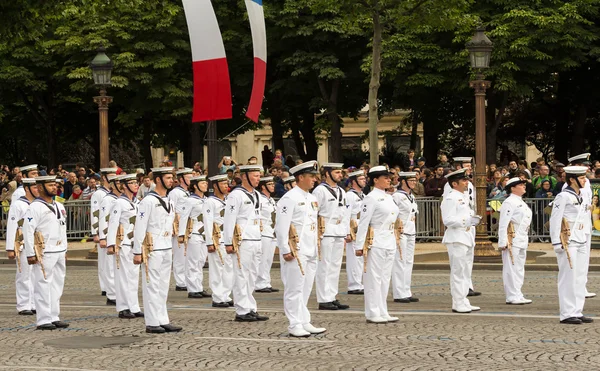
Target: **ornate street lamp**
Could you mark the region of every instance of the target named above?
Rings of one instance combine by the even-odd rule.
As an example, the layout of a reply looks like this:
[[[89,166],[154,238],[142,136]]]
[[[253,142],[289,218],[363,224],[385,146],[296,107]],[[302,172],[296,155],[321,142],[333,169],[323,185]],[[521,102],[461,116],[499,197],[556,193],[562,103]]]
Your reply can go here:
[[[494,248],[488,236],[487,229],[487,218],[486,214],[487,208],[486,176],[485,172],[486,156],[486,132],[485,103],[486,91],[491,85],[490,81],[484,80],[483,71],[489,67],[491,55],[493,47],[492,43],[484,33],[485,27],[478,27],[474,35],[470,41],[466,43],[466,47],[469,52],[471,65],[472,69],[477,71],[476,78],[469,83],[470,87],[474,89],[475,93],[476,119],[476,145],[475,168],[476,198],[477,203],[476,208],[476,214],[483,216],[482,221],[476,229],[476,244],[474,253],[476,258],[483,259],[496,258],[500,255]]]
[[[106,54],[104,46],[97,49],[97,54],[90,64],[95,85],[100,89],[100,95],[95,97],[94,98],[94,102],[98,104],[99,114],[100,138],[100,168],[108,167],[109,159],[108,109],[109,104],[113,101],[112,97],[106,95],[106,88],[111,85],[111,78],[113,63]]]

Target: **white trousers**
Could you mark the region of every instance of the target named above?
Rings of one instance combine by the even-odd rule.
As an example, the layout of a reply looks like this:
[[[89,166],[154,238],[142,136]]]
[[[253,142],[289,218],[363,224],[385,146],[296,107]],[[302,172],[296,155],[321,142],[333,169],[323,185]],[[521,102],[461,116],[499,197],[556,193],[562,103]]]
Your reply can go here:
[[[394,257],[397,249],[385,249],[376,247],[372,247],[368,252],[367,261],[367,270],[364,276],[364,288],[365,314],[366,318],[371,318],[383,316],[388,316],[387,299],[392,272]]]
[[[587,287],[588,275],[589,265],[589,261],[588,259],[585,269],[585,295],[587,296],[589,292],[588,293]],[[591,256],[591,245],[592,235],[590,234],[589,233],[586,245],[587,249],[588,256]]]
[[[289,331],[300,325],[305,325],[311,323],[311,316],[307,306],[315,278],[317,267],[317,256],[308,257],[300,254],[299,258],[305,274],[301,275],[297,259],[287,262],[280,255],[282,281],[284,285],[284,311],[289,321]]]
[[[364,289],[363,282],[363,270],[364,260],[362,256],[358,257],[355,254],[354,248],[355,244],[354,242],[346,243],[346,269],[348,281],[348,290],[360,290]]]
[[[188,241],[188,247],[186,257],[186,263],[185,272],[187,289],[189,293],[196,293],[204,291],[203,282],[203,267],[207,258],[207,248],[205,242],[201,239],[199,235],[193,234]]]
[[[46,279],[44,279],[40,264],[32,265],[34,289],[34,301],[35,301],[37,325],[48,324],[59,320],[60,310],[60,300],[63,292],[66,269],[65,251],[60,253],[48,253],[44,254],[42,259],[46,275]]]
[[[321,261],[318,261],[316,275],[316,290],[318,303],[326,303],[335,301],[338,293],[339,279],[343,257],[344,249],[344,237],[323,237],[321,243]]]
[[[170,282],[172,259],[172,251],[168,250],[152,251],[148,258],[149,268],[149,283],[146,278],[145,268],[142,264],[142,278],[143,302],[146,326],[158,326],[170,323],[167,310],[167,301]]]
[[[257,306],[256,301],[253,295],[258,269],[258,257],[261,247],[261,241],[242,241],[239,251],[241,264],[241,269],[239,268],[236,255],[232,254],[233,265],[234,269],[234,280],[233,291],[236,314],[243,315],[253,311],[257,311]]]
[[[451,270],[450,275],[450,282],[452,301],[452,309],[463,311],[464,310],[470,310],[470,302],[467,297],[471,280],[471,273],[473,258],[473,247],[469,247],[460,243],[449,243],[445,245],[447,246]]]
[[[587,243],[582,244],[571,242],[568,247],[572,264],[572,270],[569,266],[569,263],[565,251],[557,253],[557,258],[559,270],[558,277],[558,288],[560,311],[560,321],[572,317],[581,317],[585,301],[585,285],[587,269],[590,257],[588,253]]]
[[[104,272],[105,268],[105,264],[104,260],[105,260],[107,255],[106,253],[106,249],[101,249],[99,243],[96,243],[97,257],[98,278],[101,291],[106,292],[106,278]]]
[[[474,287],[472,279],[472,275],[474,260],[474,248],[471,248],[471,256],[468,262],[469,266],[469,289],[474,290]]]
[[[106,296],[108,299],[115,300],[116,298],[115,275],[115,261],[114,256],[107,254],[107,248],[98,248],[98,254],[99,264],[102,263],[102,273],[104,280],[104,289],[101,291],[106,291]]]
[[[526,249],[513,246],[512,250],[514,262],[514,265],[512,264],[509,253],[507,249],[503,249],[502,253],[503,269],[502,273],[504,289],[506,297],[506,302],[510,302],[524,299],[524,296],[521,291],[524,281],[525,266],[527,250]]]
[[[411,287],[413,264],[414,266],[415,236],[402,235],[400,239],[400,247],[402,250],[402,258],[400,258],[400,252],[397,248],[396,251],[393,267],[392,276],[393,298],[396,299],[408,298],[412,296]]]
[[[256,283],[256,290],[272,287],[271,282],[271,277],[270,273],[272,265],[274,259],[274,255],[276,247],[276,239],[266,237],[262,237],[261,242],[261,250],[259,254],[259,265],[257,278]]]
[[[235,257],[237,265],[237,258],[233,255],[227,254],[224,245],[222,244],[216,247],[220,249],[223,260],[223,264],[221,261],[217,252],[212,253],[208,253],[209,267],[209,285],[212,292],[212,302],[219,303],[228,302],[232,300],[231,295],[233,288],[234,277],[233,268],[233,260]]]
[[[34,295],[34,288],[32,270],[32,266],[28,264],[26,254],[21,251],[20,260],[21,271],[20,273],[17,265],[15,281],[16,287],[16,300],[17,304],[16,308],[18,312],[25,310],[35,310]]]
[[[186,262],[185,249],[183,244],[178,244],[177,237],[172,238],[172,252],[173,256],[172,258],[173,272],[173,276],[177,287],[186,287]]]
[[[122,245],[119,254],[119,268],[115,270],[116,304],[116,308],[117,312],[129,309],[133,313],[140,312],[138,293],[139,283],[140,265],[133,264],[133,254],[132,247],[127,245]],[[114,259],[116,260],[116,254]]]

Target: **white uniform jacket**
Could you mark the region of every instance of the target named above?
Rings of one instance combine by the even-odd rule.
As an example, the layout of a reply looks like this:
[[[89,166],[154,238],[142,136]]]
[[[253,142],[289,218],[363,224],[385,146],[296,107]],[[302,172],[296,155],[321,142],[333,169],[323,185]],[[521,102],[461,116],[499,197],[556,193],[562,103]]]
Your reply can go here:
[[[523,201],[522,197],[512,194],[502,203],[500,210],[500,215],[498,227],[498,247],[507,247],[507,231],[508,225],[511,221],[514,227],[515,235],[512,242],[512,246],[520,248],[527,248],[528,244],[528,234],[532,218],[532,212],[528,205]]]
[[[395,203],[391,195],[377,188],[373,188],[371,192],[364,198],[362,206],[360,219],[354,250],[362,250],[366,239],[368,228],[370,225],[374,230],[374,235],[372,247],[382,248],[383,249],[392,250],[396,248],[395,227],[395,221],[400,218],[398,206]]]
[[[581,195],[577,195],[571,187],[568,187],[557,195],[553,202],[553,207],[550,219],[550,233],[552,245],[561,245],[560,236],[562,219],[565,218],[568,222],[571,233],[569,240],[582,244],[587,242],[591,229],[591,220],[588,213],[590,204],[586,197],[582,197]]]
[[[168,199],[171,201],[175,208],[175,213],[181,215],[185,206],[187,197],[191,194],[180,186],[178,186],[170,190],[168,194]]]
[[[358,192],[352,189],[346,193],[346,201],[347,211],[349,215],[347,217],[348,221],[353,220],[359,221],[360,217],[360,213],[363,200],[365,196],[362,192]]]
[[[442,243],[460,243],[470,247],[474,247],[475,243],[474,239],[475,227],[471,226],[471,217],[475,214],[469,203],[469,199],[466,193],[462,193],[452,189],[443,199],[441,204],[442,220],[446,228]]]
[[[24,243],[24,250],[27,257],[35,257],[34,246],[34,232],[41,232],[43,236],[45,246],[43,252],[46,253],[52,253],[67,252],[66,219],[66,210],[62,204],[56,202],[48,203],[39,198],[31,203],[27,211],[23,225]]]
[[[474,210],[476,210],[476,191],[475,187],[471,181],[469,181],[468,189],[464,193],[466,197],[469,202],[470,207]],[[447,198],[446,197],[452,189],[449,182],[447,182],[444,187],[444,192],[442,196],[443,198]]]
[[[241,186],[234,189],[227,197],[224,217],[223,240],[225,245],[232,245],[234,227],[237,223],[241,227],[242,233],[242,240],[253,241],[261,241],[260,222],[261,197],[255,189],[251,193]]]
[[[29,207],[30,203],[28,199],[24,196],[19,198],[14,202],[10,205],[8,216],[6,235],[6,251],[15,251],[15,240],[16,234],[18,229],[22,228],[25,216]],[[19,251],[23,251],[21,246]]]
[[[15,190],[11,196],[11,205],[17,200],[26,195],[26,193],[23,185],[19,185]]]
[[[277,239],[277,246],[279,247],[281,254],[287,254],[291,252],[289,244],[289,234],[290,226],[293,224],[299,237],[298,249],[300,254],[307,257],[315,257],[317,254],[317,218],[319,205],[315,195],[306,192],[297,186],[285,194],[277,203],[275,230],[275,234]]]
[[[195,194],[191,194],[190,196],[185,198],[185,202],[182,208],[180,218],[178,236],[185,236],[188,219],[191,219],[193,223],[191,235],[188,235],[188,239],[192,235],[198,235],[202,241],[205,241],[205,228],[203,210],[206,199],[206,197],[201,198],[201,197]]]
[[[400,219],[403,224],[403,234],[410,236],[416,236],[416,216],[418,213],[418,207],[414,195],[408,193],[403,190],[399,190],[392,195],[395,202],[399,209]]]
[[[142,254],[142,244],[147,232],[151,233],[153,238],[153,247],[154,251],[167,250],[172,248],[172,241],[173,225],[175,214],[174,206],[170,200],[166,197],[162,197],[153,191],[140,201],[134,231],[134,240],[133,251],[136,256]]]
[[[222,233],[223,229],[223,220],[224,218],[226,201],[222,200],[217,197],[213,195],[213,196],[208,197],[204,204],[203,211],[203,217],[205,229],[205,233],[207,246],[214,245],[212,237],[214,224],[215,223],[220,227],[221,233],[220,243],[224,242]]]
[[[116,236],[119,225],[123,225],[124,234],[124,238],[122,242],[122,245],[132,246],[133,235],[139,202],[135,196],[133,200],[128,199],[125,194],[122,194],[114,203],[108,225],[108,232],[106,238],[107,246],[112,246],[116,244]]]
[[[324,235],[324,237],[346,237],[349,233],[349,219],[346,206],[346,192],[340,187],[333,188],[326,183],[322,183],[314,189],[312,194],[315,196],[319,204],[319,216],[324,217],[326,224]]]
[[[103,199],[109,192],[106,188],[100,186],[92,195],[90,199],[90,211],[91,215],[90,219],[91,223],[91,236],[95,236],[98,235],[99,223],[99,213],[101,204]]]
[[[112,211],[112,209],[117,200],[118,196],[111,192],[105,196],[102,200],[100,207],[99,217],[99,221],[98,236],[100,240],[106,240],[106,235],[108,232],[108,225],[109,221]]]
[[[261,193],[261,218],[263,226],[263,229],[260,236],[274,239],[274,229],[276,217],[276,204],[275,200],[271,197],[267,197]]]

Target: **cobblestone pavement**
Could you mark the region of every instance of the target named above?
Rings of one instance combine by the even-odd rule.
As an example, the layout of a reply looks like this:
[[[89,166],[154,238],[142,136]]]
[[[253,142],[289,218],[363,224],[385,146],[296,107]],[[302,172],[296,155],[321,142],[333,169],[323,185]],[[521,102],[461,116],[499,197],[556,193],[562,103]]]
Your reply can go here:
[[[476,271],[474,277],[475,286],[484,295],[471,299],[472,304],[482,307],[482,312],[462,315],[451,313],[448,271],[415,271],[413,281],[414,295],[421,299],[420,303],[402,304],[389,302],[390,313],[400,316],[400,322],[381,325],[366,324],[363,311],[362,297],[345,294],[345,272],[342,276],[340,300],[351,305],[351,310],[332,312],[317,311],[314,291],[310,303],[314,325],[328,328],[325,334],[305,339],[287,338],[287,321],[282,309],[282,293],[256,294],[260,312],[271,317],[270,321],[255,323],[235,323],[233,309],[212,309],[209,299],[187,299],[186,293],[171,291],[169,297],[171,322],[185,327],[180,334],[146,335],[142,320],[119,320],[113,307],[104,306],[105,298],[100,296],[95,268],[68,267],[61,317],[72,325],[66,330],[36,331],[33,318],[16,315],[14,304],[14,267],[0,269],[0,365],[0,370],[193,370],[205,368],[216,370],[281,370],[285,369],[318,370],[511,370],[599,369],[600,361],[600,321],[586,325],[559,325],[555,272],[527,272],[524,293],[535,302],[526,306],[505,305],[500,272]],[[593,316],[599,312],[600,297],[587,301],[585,314]],[[600,274],[590,273],[589,291],[600,290]],[[278,270],[274,270],[274,286],[282,288]]]

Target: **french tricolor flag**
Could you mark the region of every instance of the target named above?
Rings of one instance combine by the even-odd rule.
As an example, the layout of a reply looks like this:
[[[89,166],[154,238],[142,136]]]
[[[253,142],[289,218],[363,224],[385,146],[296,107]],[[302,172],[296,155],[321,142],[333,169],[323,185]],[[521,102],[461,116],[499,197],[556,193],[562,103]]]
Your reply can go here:
[[[189,32],[192,53],[194,86],[193,110],[192,121],[199,122],[213,120],[228,119],[232,118],[232,103],[229,72],[224,46],[216,16],[210,0],[183,0],[183,4]]]
[[[249,119],[255,122],[258,122],[264,95],[266,78],[267,45],[266,36],[266,31],[263,7],[262,0],[245,0],[248,15],[250,24],[253,43],[254,63],[254,75],[253,86],[249,105],[246,114]]]

